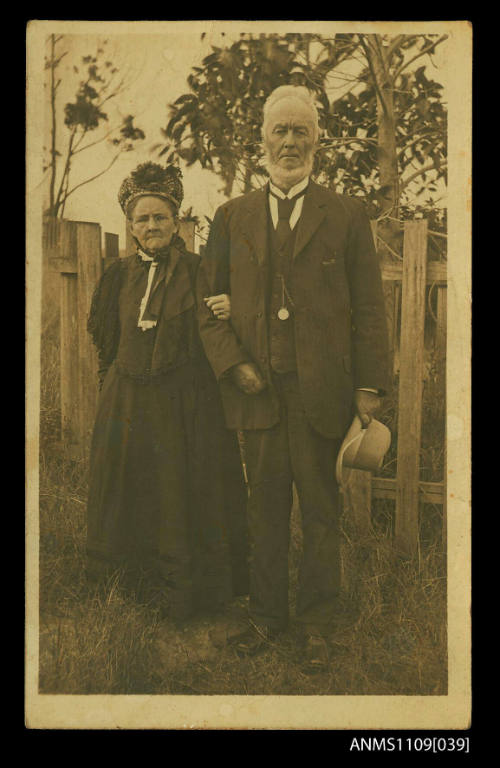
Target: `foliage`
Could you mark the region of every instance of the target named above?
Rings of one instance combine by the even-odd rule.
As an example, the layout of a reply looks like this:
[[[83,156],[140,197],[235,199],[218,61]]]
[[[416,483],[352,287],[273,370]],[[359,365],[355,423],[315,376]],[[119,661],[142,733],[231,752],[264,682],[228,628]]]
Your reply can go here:
[[[442,177],[446,180],[446,110],[441,96],[442,86],[438,83],[428,79],[423,65],[414,72],[401,74],[394,96],[394,111],[397,116],[396,131],[396,146],[399,175],[400,205],[407,206],[411,197],[438,191],[436,181]],[[369,71],[365,70],[360,77],[363,86],[359,93],[351,90],[332,103],[329,113],[325,117],[325,136],[321,142],[317,170],[335,189],[357,195],[362,194],[371,206],[374,214],[380,212],[380,202],[382,194],[378,169],[378,122],[374,87],[370,81]],[[409,196],[409,184],[418,178],[421,182],[413,195]]]
[[[400,204],[407,209],[412,198],[437,192],[437,179],[446,177],[446,109],[443,101],[441,84],[429,78],[424,64],[410,72],[412,62],[430,56],[444,38],[430,35],[401,35],[394,38],[376,35],[339,34],[329,38],[315,34],[259,35],[242,34],[239,40],[225,47],[214,47],[199,67],[194,67],[187,79],[189,91],[179,96],[169,109],[169,120],[163,131],[166,142],[157,149],[171,162],[196,163],[215,172],[224,181],[224,194],[231,196],[235,184],[242,192],[260,186],[265,181],[261,129],[264,101],[274,88],[288,83],[305,85],[316,94],[322,135],[314,171],[322,182],[348,194],[365,196],[372,217],[391,214],[397,218]],[[343,91],[337,98],[331,98],[336,88]]]
[[[196,162],[220,175],[225,184],[224,191],[229,196],[236,181],[246,189],[257,183],[255,177],[262,177],[265,172],[262,163],[261,132],[263,102],[273,89],[289,82],[303,84],[307,81],[325,108],[329,103],[324,89],[326,68],[323,61],[319,61],[311,73],[309,48],[318,36],[289,34],[282,38],[276,35],[256,37],[243,33],[239,40],[226,48],[213,47],[211,54],[204,58],[202,67],[194,67],[187,80],[191,91],[180,96],[170,108],[170,118],[163,132],[168,141],[160,150],[159,155],[166,155],[169,162],[180,159],[189,166]],[[340,61],[353,46],[351,43],[344,45],[344,53],[337,51],[336,56]]]
[[[82,56],[78,66],[74,63],[72,70],[76,82],[74,98],[64,105],[62,126],[57,104],[57,93],[63,78],[58,76],[61,63],[68,51],[61,51],[63,36],[51,35],[49,42],[49,53],[46,57],[45,68],[47,72],[51,117],[51,141],[44,167],[50,174],[50,186],[48,215],[63,217],[66,200],[79,188],[106,173],[116,161],[121,153],[133,150],[136,142],[145,139],[145,133],[134,124],[134,115],[125,115],[120,123],[109,128],[110,119],[107,109],[126,87],[126,80],[107,55],[108,40],[99,42],[95,55]],[[102,170],[72,187],[69,180],[78,154],[106,141],[112,149],[111,160]],[[88,141],[89,135],[97,130],[98,138]],[[104,134],[98,129],[105,128]]]

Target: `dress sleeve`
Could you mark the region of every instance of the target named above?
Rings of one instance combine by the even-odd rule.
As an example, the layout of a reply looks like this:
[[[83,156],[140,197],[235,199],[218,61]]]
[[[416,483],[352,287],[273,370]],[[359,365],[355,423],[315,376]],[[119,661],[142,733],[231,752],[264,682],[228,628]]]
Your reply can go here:
[[[204,301],[205,297],[222,293],[230,294],[230,280],[231,266],[230,262],[231,246],[231,239],[228,221],[229,212],[228,203],[217,210],[213,220],[205,250],[199,266],[197,284],[198,308],[198,317],[200,333],[205,352],[217,379],[221,379],[235,366],[244,362],[251,362],[247,353],[241,346],[230,322],[222,322],[215,317]]]
[[[96,287],[93,295],[88,319],[87,328],[97,349],[99,364],[98,372],[100,387],[108,369],[116,356],[120,337],[119,299],[125,267],[122,262],[115,262],[103,274]]]

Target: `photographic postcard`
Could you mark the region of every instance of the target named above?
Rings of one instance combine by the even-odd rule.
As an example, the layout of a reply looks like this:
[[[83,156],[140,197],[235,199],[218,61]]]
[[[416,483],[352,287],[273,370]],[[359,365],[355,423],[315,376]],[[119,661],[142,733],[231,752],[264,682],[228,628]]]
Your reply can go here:
[[[27,411],[26,725],[31,729],[72,729],[465,730],[471,725],[470,522],[471,195],[472,73],[472,27],[468,21],[383,22],[311,21],[32,21],[27,28]],[[338,194],[361,198],[369,218],[380,263],[390,344],[391,382],[379,415],[394,437],[379,472],[354,471],[344,498],[341,555],[343,597],[351,617],[331,638],[329,664],[319,675],[307,672],[293,626],[256,656],[240,659],[231,643],[232,624],[246,612],[247,599],[242,595],[221,613],[204,612],[180,629],[114,576],[97,587],[86,581],[85,546],[90,437],[98,400],[97,357],[85,325],[95,287],[105,268],[126,260],[134,243],[118,200],[120,185],[140,163],[173,164],[181,169],[184,192],[178,230],[189,250],[203,257],[216,210],[236,198],[268,187],[261,131],[263,104],[273,89],[286,84],[305,86],[316,97],[319,129],[312,179]],[[293,617],[303,534],[296,496],[290,524],[290,592]],[[338,267],[331,261],[324,280],[332,280]]]

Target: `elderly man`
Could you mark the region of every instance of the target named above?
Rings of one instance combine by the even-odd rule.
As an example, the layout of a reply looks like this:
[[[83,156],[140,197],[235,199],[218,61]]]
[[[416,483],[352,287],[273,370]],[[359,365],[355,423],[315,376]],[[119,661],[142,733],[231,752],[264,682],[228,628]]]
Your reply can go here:
[[[303,545],[295,617],[304,632],[306,658],[318,667],[327,662],[327,637],[332,631],[339,608],[340,546],[338,489],[334,477],[335,459],[343,436],[355,412],[367,426],[386,386],[387,360],[386,325],[380,272],[368,219],[359,200],[338,195],[314,183],[310,178],[318,135],[318,116],[311,94],[304,87],[281,86],[271,93],[264,107],[263,136],[270,182],[264,187],[223,204],[215,214],[199,276],[199,316],[202,341],[221,388],[227,427],[243,431],[249,487],[248,519],[251,544],[250,629],[239,645],[241,651],[255,652],[263,640],[284,629],[288,621],[288,553],[293,481],[297,487],[302,521]],[[231,322],[219,323],[201,298],[227,292],[231,297]]]

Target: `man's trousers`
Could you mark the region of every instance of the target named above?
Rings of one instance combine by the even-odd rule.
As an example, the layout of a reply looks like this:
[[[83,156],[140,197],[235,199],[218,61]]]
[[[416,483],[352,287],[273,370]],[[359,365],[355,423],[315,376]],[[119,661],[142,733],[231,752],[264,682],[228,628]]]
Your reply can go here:
[[[303,546],[296,603],[296,619],[306,634],[328,634],[334,620],[340,585],[340,544],[338,487],[335,480],[335,462],[342,440],[325,438],[312,428],[306,417],[299,389],[297,374],[293,372],[274,376],[281,403],[280,423],[269,429],[244,431],[245,457],[250,490],[248,518],[251,551],[250,568],[250,617],[256,624],[277,631],[285,628],[288,620],[288,561],[293,481],[297,488],[302,522]]]

